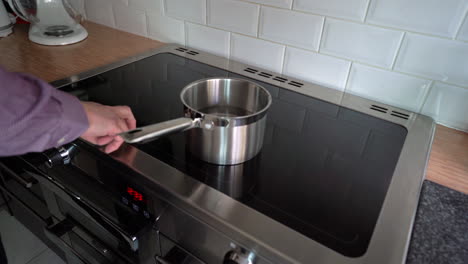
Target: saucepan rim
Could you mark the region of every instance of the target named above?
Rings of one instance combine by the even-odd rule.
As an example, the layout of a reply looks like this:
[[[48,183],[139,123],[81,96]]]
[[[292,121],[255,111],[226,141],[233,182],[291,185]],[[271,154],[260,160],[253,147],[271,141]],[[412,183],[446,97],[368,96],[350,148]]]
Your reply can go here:
[[[192,82],[185,86],[183,90],[180,93],[180,99],[184,106],[193,112],[198,113],[204,116],[215,118],[220,118],[228,120],[235,120],[248,119],[262,115],[267,112],[272,103],[272,97],[269,91],[261,85],[252,81],[245,79],[240,78],[224,77],[210,77],[208,78],[200,79],[196,81]],[[248,115],[236,116],[222,117],[216,114],[205,113],[194,108],[184,100],[184,95],[187,91],[187,90],[191,89],[196,85],[201,83],[210,81],[211,80],[223,80],[225,81],[230,80],[246,82],[250,83],[260,88],[267,96],[267,103],[265,107],[260,110]]]

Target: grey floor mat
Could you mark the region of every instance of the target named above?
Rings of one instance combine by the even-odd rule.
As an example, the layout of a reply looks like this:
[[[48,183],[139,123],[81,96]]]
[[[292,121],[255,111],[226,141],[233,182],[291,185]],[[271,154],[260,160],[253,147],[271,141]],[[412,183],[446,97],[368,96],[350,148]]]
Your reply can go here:
[[[442,264],[446,263],[455,264],[468,264],[468,195],[453,190],[435,183],[428,181],[424,181],[423,186],[407,259],[407,264]]]

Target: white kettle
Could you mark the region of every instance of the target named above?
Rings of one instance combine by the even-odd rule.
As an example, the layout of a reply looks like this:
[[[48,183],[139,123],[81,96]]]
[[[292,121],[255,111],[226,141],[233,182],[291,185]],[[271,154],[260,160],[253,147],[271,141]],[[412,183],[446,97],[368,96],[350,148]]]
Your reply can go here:
[[[12,30],[13,24],[10,18],[2,1],[0,0],[0,37],[5,37],[12,33]]]

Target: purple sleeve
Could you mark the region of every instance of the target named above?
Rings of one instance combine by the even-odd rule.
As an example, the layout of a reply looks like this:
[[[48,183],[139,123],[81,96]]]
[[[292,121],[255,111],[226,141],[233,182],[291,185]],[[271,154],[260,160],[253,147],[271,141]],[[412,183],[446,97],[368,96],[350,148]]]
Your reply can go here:
[[[29,152],[38,152],[70,142],[79,137],[88,127],[88,122],[86,114],[83,107],[77,98],[64,92],[58,90],[42,80],[26,74],[8,72],[0,67],[0,156],[9,156],[23,154]]]

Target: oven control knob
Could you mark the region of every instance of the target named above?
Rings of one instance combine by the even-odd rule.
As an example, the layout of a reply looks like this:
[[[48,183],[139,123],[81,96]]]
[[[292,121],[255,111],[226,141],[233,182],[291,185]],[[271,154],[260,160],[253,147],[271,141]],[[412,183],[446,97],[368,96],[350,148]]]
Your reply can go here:
[[[77,147],[74,143],[70,143],[58,148],[54,148],[43,152],[43,154],[46,158],[46,165],[50,168],[51,168],[57,165],[65,165],[69,164],[74,156],[77,152],[78,151]]]
[[[231,250],[233,251],[229,251],[225,256],[223,264],[254,264],[254,258],[255,258],[254,254],[250,253],[244,253],[237,250]]]

